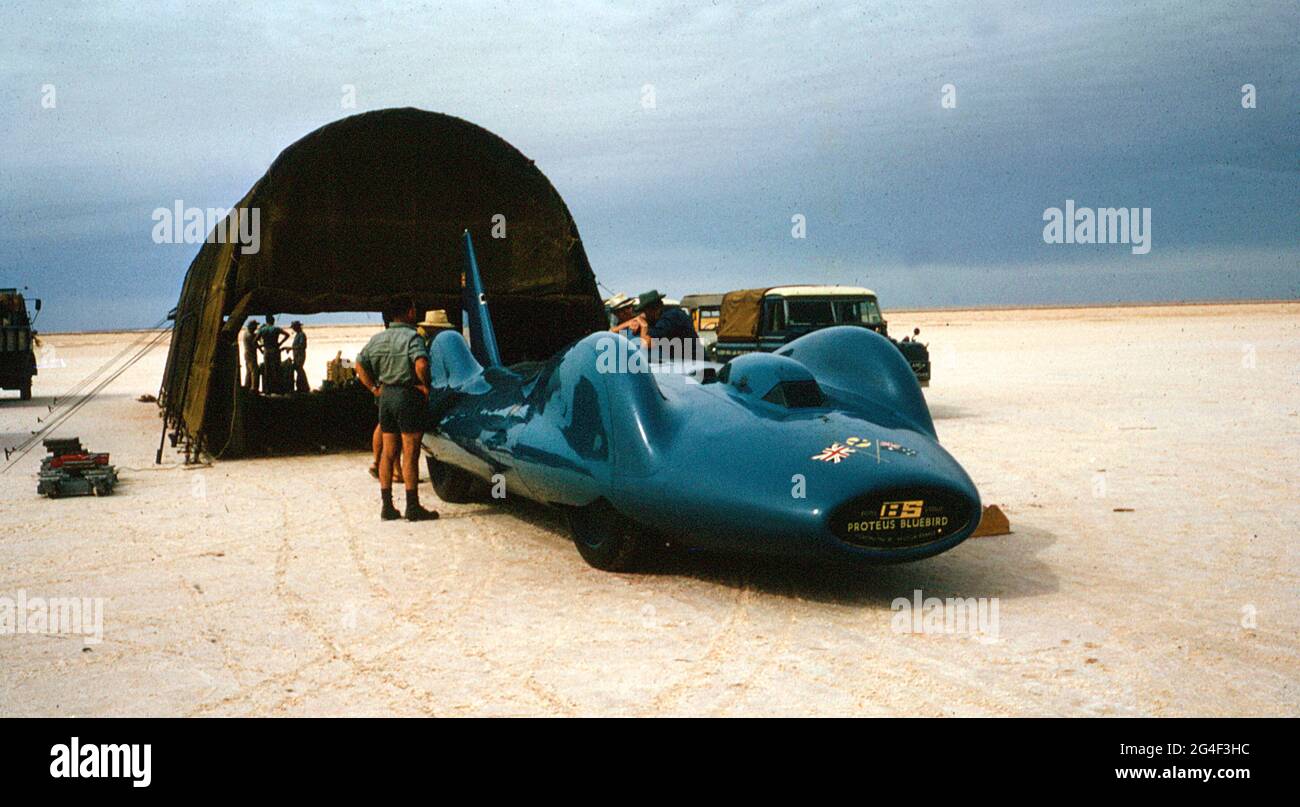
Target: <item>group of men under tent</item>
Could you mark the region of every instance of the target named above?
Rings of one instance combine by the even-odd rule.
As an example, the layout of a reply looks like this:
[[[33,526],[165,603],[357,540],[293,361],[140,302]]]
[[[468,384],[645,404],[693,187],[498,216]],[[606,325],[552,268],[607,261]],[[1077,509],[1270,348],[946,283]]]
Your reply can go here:
[[[310,385],[305,372],[307,340],[301,321],[295,320],[290,325],[292,335],[275,325],[275,317],[269,314],[261,326],[251,318],[238,336],[244,365],[243,388],[267,393],[284,392],[310,392]],[[453,328],[443,310],[427,311],[425,320],[416,324],[418,331],[428,344],[437,331]],[[291,352],[291,384],[282,383],[286,377],[281,358],[282,352]],[[385,327],[389,322],[385,314]],[[264,358],[259,363],[259,355]]]
[[[291,323],[292,336],[277,326],[273,315],[267,315],[260,328],[255,320],[250,319],[239,335],[241,352],[245,368],[243,384],[244,388],[269,394],[295,391],[301,393],[310,392],[310,387],[305,371],[307,339],[301,322],[296,320]],[[291,352],[291,375],[286,374],[281,357],[282,352]],[[259,364],[259,353],[263,359]]]

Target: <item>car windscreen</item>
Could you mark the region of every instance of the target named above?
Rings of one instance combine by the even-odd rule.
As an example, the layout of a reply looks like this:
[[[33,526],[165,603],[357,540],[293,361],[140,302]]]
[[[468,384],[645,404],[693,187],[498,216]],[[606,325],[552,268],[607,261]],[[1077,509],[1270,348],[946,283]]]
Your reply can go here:
[[[786,298],[785,303],[785,326],[793,328],[823,327],[840,324],[876,325],[883,321],[877,301],[873,298],[843,299],[794,299]]]
[[[836,323],[834,307],[831,300],[799,299],[786,299],[786,327],[828,326]]]
[[[877,300],[871,298],[855,300],[843,300],[833,302],[836,309],[836,322],[843,324],[856,324],[875,325],[883,321]]]

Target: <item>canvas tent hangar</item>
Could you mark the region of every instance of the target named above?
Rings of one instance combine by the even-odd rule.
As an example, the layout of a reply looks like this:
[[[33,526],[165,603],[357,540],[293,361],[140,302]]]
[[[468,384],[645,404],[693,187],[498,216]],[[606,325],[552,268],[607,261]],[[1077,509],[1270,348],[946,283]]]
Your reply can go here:
[[[379,311],[396,298],[413,297],[421,309],[444,308],[456,323],[459,319],[463,230],[472,234],[486,290],[491,296],[500,350],[506,362],[545,358],[573,340],[605,326],[600,295],[576,226],[564,202],[534,162],[497,135],[457,117],[405,107],[364,113],[323,126],[286,148],[231,211],[258,210],[260,227],[258,251],[245,254],[237,243],[204,243],[188,269],[175,314],[174,331],[160,394],[167,429],[190,451],[230,456],[256,450],[271,407],[284,405],[239,390],[236,335],[245,318],[270,313],[308,314],[335,311]]]

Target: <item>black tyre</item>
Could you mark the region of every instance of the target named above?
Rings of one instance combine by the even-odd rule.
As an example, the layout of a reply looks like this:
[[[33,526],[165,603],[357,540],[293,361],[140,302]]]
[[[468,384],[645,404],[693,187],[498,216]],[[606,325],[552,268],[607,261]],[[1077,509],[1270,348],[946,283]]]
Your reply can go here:
[[[568,520],[573,539],[582,558],[591,566],[604,571],[617,572],[633,570],[640,559],[643,545],[642,529],[602,499],[585,507],[568,509]]]
[[[470,503],[481,499],[484,486],[481,480],[458,468],[442,462],[431,456],[426,456],[426,463],[431,483],[437,496],[443,501],[449,503]]]
[[[25,401],[32,399],[32,385],[30,381],[28,381],[21,386],[20,391],[20,399]]]

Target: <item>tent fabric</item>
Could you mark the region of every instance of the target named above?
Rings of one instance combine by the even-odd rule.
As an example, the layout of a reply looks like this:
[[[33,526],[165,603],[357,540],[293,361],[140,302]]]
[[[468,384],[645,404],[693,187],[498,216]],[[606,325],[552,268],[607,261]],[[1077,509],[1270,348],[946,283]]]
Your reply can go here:
[[[574,221],[559,194],[533,162],[499,136],[457,117],[410,108],[366,112],[326,125],[286,148],[216,230],[228,232],[236,212],[258,216],[259,250],[250,253],[210,236],[190,265],[176,310],[174,332],[160,396],[166,418],[186,437],[217,453],[241,426],[235,335],[246,317],[271,313],[307,314],[332,311],[378,311],[394,300],[412,296],[421,310],[443,308],[459,323],[463,230],[470,230],[506,362],[545,358],[577,338],[606,326],[600,294]]]
[[[717,337],[719,342],[736,341],[752,341],[758,339],[761,316],[762,300],[769,288],[759,288],[733,291],[723,295]]]

